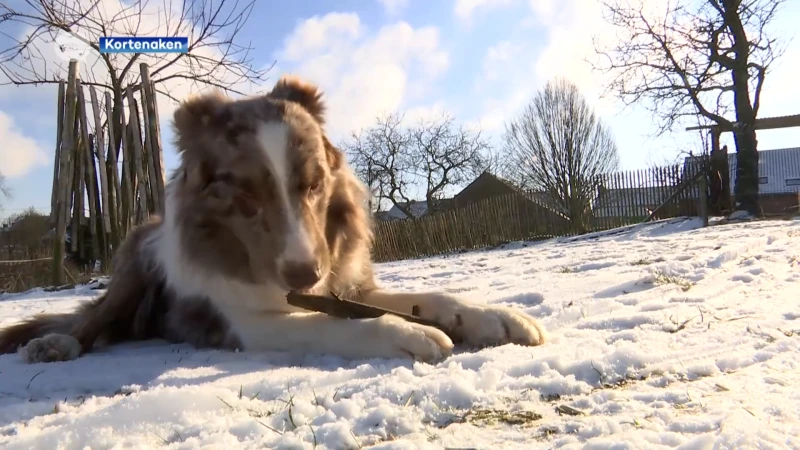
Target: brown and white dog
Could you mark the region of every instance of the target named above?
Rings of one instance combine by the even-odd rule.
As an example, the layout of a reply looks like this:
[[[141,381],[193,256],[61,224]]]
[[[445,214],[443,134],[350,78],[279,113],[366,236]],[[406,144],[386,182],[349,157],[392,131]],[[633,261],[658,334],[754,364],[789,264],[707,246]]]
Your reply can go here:
[[[42,314],[0,331],[0,354],[20,350],[30,363],[74,359],[96,345],[155,338],[213,348],[331,354],[354,359],[410,357],[431,363],[450,354],[454,341],[440,330],[387,315],[377,319],[347,320],[299,310],[287,304],[286,296],[290,289],[322,294],[332,292],[350,299],[407,313],[416,305],[415,314],[452,328],[457,341],[479,347],[509,343],[539,345],[545,341],[545,331],[535,319],[515,309],[471,304],[445,293],[409,293],[381,290],[374,279],[370,250],[373,236],[365,186],[354,175],[341,152],[330,143],[324,131],[324,106],[318,88],[296,78],[283,77],[268,95],[231,101],[218,93],[188,99],[174,114],[175,141],[182,161],[168,182],[164,217],[134,229],[114,257],[114,274],[105,294],[67,314]]]

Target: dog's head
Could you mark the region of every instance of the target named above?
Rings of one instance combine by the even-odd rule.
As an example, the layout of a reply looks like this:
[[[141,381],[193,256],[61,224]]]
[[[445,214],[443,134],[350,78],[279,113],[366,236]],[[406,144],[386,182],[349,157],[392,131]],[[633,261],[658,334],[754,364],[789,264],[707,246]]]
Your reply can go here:
[[[174,208],[175,226],[180,227],[183,251],[192,262],[250,283],[276,282],[287,290],[308,290],[323,281],[331,270],[330,249],[326,237],[327,217],[336,178],[345,161],[341,152],[330,143],[324,132],[324,106],[317,88],[295,78],[283,77],[268,95],[231,101],[217,92],[185,101],[174,114],[177,147],[181,155],[181,165],[170,182],[168,208]]]

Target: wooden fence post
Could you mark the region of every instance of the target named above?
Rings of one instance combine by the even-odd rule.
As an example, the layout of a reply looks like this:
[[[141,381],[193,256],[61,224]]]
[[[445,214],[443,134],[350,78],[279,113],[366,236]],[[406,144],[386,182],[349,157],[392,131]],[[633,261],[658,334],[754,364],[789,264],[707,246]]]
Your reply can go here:
[[[74,147],[73,123],[75,118],[76,92],[75,86],[78,75],[78,61],[73,59],[69,63],[69,67],[64,109],[65,125],[61,127],[63,134],[60,138],[61,145],[59,174],[59,178],[53,182],[58,184],[58,193],[59,203],[56,218],[56,232],[54,237],[53,260],[52,272],[54,285],[64,284],[64,269],[63,262],[65,254],[65,243],[66,223],[69,213],[68,209],[69,205],[69,163]]]
[[[699,177],[698,181],[699,185],[699,212],[703,225],[703,227],[707,227],[709,223],[708,198],[707,190],[708,190],[707,176],[706,173],[702,173]],[[706,172],[705,167],[707,166],[703,166],[703,172]]]
[[[101,188],[100,192],[102,212],[103,228],[105,235],[111,235],[111,211],[114,209],[109,206],[113,203],[113,198],[110,194],[109,189],[109,182],[106,169],[106,163],[104,153],[105,146],[104,135],[104,131],[100,120],[100,110],[96,92],[93,86],[90,86],[90,97],[92,106],[94,123],[95,137],[95,146],[93,146],[94,155],[98,159],[100,183]]]
[[[59,183],[58,182],[61,164],[61,148],[65,107],[65,80],[59,81],[58,94],[57,119],[57,131],[53,175],[53,183],[51,195],[51,204],[50,219],[51,223],[57,222],[57,217],[60,199]]]
[[[118,246],[122,239],[123,233],[123,229],[127,228],[123,225],[124,216],[122,213],[122,194],[118,172],[118,160],[114,147],[116,140],[115,141],[114,125],[112,121],[113,115],[113,101],[109,92],[105,92],[106,119],[108,130],[108,138],[109,142],[108,151],[108,170],[111,175],[110,180],[113,186],[109,193],[114,197],[112,215],[113,219],[112,226],[113,246]]]
[[[91,254],[91,262],[101,261],[103,272],[111,267],[112,254],[135,224],[140,224],[153,212],[164,213],[165,182],[158,112],[153,82],[150,78],[147,64],[142,63],[141,106],[134,97],[132,86],[124,87],[121,99],[108,92],[100,99],[94,86],[89,86],[89,100],[85,95],[84,86],[79,78],[80,66],[77,60],[70,60],[68,79],[59,83],[57,110],[57,131],[53,173],[50,220],[56,224],[53,242],[53,284],[63,284],[65,280],[66,232],[70,229],[70,250],[82,258]],[[114,123],[115,102],[120,102],[125,98],[129,104],[119,111],[119,124]],[[115,147],[117,139],[121,141],[121,156]],[[95,127],[90,129],[90,115]],[[120,124],[123,136],[118,136]],[[84,215],[88,208],[88,220]],[[84,236],[91,238],[88,243]]]
[[[124,234],[125,235],[129,232],[133,224],[136,198],[136,175],[134,167],[133,157],[128,135],[129,128],[126,122],[124,107],[120,114],[122,135],[121,141],[123,160],[122,175],[124,187],[122,215]]]
[[[129,124],[131,128],[133,137],[133,156],[139,189],[139,210],[142,215],[134,220],[138,224],[146,220],[149,215],[147,204],[147,187],[143,164],[143,153],[138,114],[136,103],[131,87],[127,87],[127,96],[129,104]]]
[[[146,138],[148,142],[149,161],[154,173],[151,182],[154,186],[153,196],[157,207],[156,210],[158,214],[163,214],[165,198],[165,189],[166,179],[163,164],[163,150],[161,142],[156,93],[149,74],[149,69],[147,63],[141,63],[140,68],[142,91],[142,109],[145,120],[144,128]]]
[[[88,131],[88,117],[85,98],[82,85],[78,79],[77,90],[78,96],[81,144],[78,150],[79,158],[83,160],[82,179],[84,183],[87,195],[86,201],[88,202],[89,223],[91,243],[91,253],[92,257],[90,261],[94,264],[94,262],[101,259],[101,253],[97,226],[98,221],[97,194],[96,186],[97,176],[92,155],[92,143]],[[83,218],[83,211],[82,210],[79,217],[81,222]]]

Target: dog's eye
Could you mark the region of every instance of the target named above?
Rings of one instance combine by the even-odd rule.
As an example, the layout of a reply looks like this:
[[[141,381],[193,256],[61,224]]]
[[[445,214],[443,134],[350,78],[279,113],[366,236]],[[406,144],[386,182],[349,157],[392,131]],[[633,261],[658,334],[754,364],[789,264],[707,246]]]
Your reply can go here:
[[[299,190],[301,194],[309,197],[313,197],[319,194],[322,185],[320,181],[315,181],[308,184],[303,184],[299,186]]]

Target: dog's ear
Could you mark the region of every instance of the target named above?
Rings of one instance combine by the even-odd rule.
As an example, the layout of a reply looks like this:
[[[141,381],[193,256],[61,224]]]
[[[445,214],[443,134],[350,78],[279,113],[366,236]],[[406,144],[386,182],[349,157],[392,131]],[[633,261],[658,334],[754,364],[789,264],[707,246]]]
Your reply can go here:
[[[326,157],[331,170],[334,172],[339,170],[343,163],[344,157],[343,153],[331,143],[327,137],[323,135],[323,141],[325,148]]]
[[[179,136],[190,136],[194,135],[201,130],[206,130],[210,127],[219,129],[227,126],[231,119],[231,113],[228,107],[230,102],[221,91],[215,90],[207,94],[196,96],[184,101],[176,110],[173,115],[173,121],[176,132]]]
[[[280,78],[271,92],[267,96],[273,98],[280,99],[296,103],[302,106],[306,111],[312,115],[319,124],[324,124],[325,105],[322,99],[322,93],[316,86],[296,77],[286,75]]]

